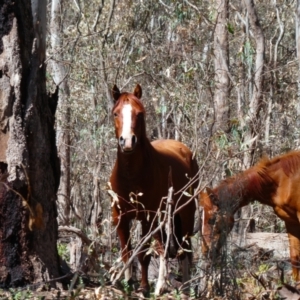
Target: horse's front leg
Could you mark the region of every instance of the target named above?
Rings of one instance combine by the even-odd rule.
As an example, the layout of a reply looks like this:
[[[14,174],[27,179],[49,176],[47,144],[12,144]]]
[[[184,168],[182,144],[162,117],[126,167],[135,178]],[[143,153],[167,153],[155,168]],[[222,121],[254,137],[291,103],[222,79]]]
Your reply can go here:
[[[139,291],[143,292],[145,294],[149,292],[150,288],[148,280],[148,270],[151,258],[151,255],[147,254],[146,254],[149,247],[148,245],[144,244],[141,250],[138,254],[138,259],[141,266],[141,281]],[[149,234],[149,224],[146,220],[142,220],[141,222],[142,228],[142,237],[143,237],[148,234]]]
[[[113,221],[114,223],[117,227],[117,233],[120,241],[121,247],[121,255],[124,265],[126,265],[130,258],[132,250],[131,246],[130,237],[129,219],[128,219],[124,216],[119,215],[117,210],[113,208]],[[125,271],[125,279],[128,283],[132,278],[132,266],[131,263]]]
[[[186,249],[187,251],[181,255],[180,254],[179,261],[181,266],[182,274],[182,284],[181,291],[184,293],[188,294],[189,292],[190,287],[188,281],[189,283],[190,277],[190,271],[192,263],[192,253],[190,252],[191,250],[191,239],[189,238],[187,238],[187,242],[186,242],[182,245],[183,249]]]
[[[292,263],[293,278],[296,282],[300,280],[300,224],[291,223],[286,221],[285,220],[286,226],[286,227],[289,239],[290,253],[291,265]]]

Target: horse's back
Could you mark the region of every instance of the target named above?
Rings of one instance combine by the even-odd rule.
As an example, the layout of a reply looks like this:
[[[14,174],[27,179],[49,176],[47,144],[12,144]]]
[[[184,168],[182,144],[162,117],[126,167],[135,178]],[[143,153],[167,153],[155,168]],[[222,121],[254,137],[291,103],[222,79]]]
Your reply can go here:
[[[275,158],[273,163],[270,167],[270,175],[277,184],[277,190],[273,197],[273,206],[277,206],[286,210],[286,207],[291,208],[296,212],[296,211],[300,213],[300,184],[299,186],[300,178],[300,165],[299,152],[294,151],[285,155],[281,156],[275,160]],[[294,221],[298,222],[298,218],[295,214]],[[294,216],[294,213],[290,214]]]
[[[170,164],[171,166],[176,165],[180,165],[191,173],[189,175],[193,176],[198,172],[198,167],[195,159],[193,159],[193,154],[191,150],[184,144],[180,142],[175,140],[162,139],[160,140],[156,140],[151,143],[154,148],[158,153],[164,160],[166,164]]]

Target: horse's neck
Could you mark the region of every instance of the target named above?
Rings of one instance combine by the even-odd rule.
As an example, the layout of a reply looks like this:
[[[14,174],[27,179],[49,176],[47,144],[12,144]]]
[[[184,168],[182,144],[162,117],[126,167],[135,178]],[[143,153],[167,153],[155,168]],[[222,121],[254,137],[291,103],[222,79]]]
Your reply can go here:
[[[234,210],[235,211],[240,208],[247,205],[253,201],[257,201],[263,204],[272,206],[272,195],[276,188],[276,184],[269,178],[263,179],[258,177],[252,176],[254,177],[247,178],[240,186],[236,184],[231,187],[231,191],[236,195],[233,197],[235,199]]]
[[[240,208],[247,205],[252,201],[254,200],[254,196],[251,190],[252,189],[248,189],[249,186],[247,180],[243,179],[239,178],[228,182],[225,181],[218,189],[218,195],[219,199],[223,199],[222,202],[222,206],[224,206],[224,209],[228,210],[234,213]]]
[[[236,193],[236,195],[232,195],[232,199],[230,199],[231,202],[233,198],[234,203],[231,205],[233,213],[234,213],[239,209],[247,205],[254,200],[252,196],[244,190],[240,190],[242,191],[235,191]]]
[[[248,193],[247,193],[243,195],[239,198],[238,202],[238,206],[237,209],[248,205],[250,203],[255,200],[253,197],[254,196]]]
[[[132,153],[123,153],[118,147],[118,171],[121,176],[128,179],[132,179],[141,178],[143,173],[149,171],[148,169],[151,164],[153,153],[153,148],[149,140],[147,139],[142,142],[142,143],[137,145],[135,151]]]

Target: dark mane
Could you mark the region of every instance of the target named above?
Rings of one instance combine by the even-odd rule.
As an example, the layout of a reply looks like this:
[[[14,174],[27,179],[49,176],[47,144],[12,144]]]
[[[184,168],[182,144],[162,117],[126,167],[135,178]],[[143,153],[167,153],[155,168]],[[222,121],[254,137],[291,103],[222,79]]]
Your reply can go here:
[[[242,206],[247,204],[252,201],[258,199],[263,199],[266,195],[270,195],[276,190],[277,186],[273,180],[268,174],[268,168],[271,162],[266,156],[255,165],[247,170],[229,178],[225,178],[216,189],[217,189],[218,198],[224,207],[225,208],[233,210],[237,209],[242,203]]]

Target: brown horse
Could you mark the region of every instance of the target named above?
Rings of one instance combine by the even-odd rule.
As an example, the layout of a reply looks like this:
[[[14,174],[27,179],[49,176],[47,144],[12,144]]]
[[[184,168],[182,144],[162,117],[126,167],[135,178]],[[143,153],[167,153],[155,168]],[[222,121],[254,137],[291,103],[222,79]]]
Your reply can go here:
[[[145,109],[140,99],[142,95],[142,88],[138,84],[133,93],[121,92],[115,85],[112,92],[115,103],[113,110],[116,137],[118,141],[117,159],[110,180],[112,189],[118,196],[118,201],[113,203],[112,210],[113,221],[116,226],[122,249],[122,259],[125,264],[131,256],[130,229],[130,220],[136,219],[141,221],[142,231],[142,237],[152,231],[161,217],[156,214],[160,207],[161,212],[166,210],[165,201],[161,202],[163,198],[167,196],[170,185],[174,188],[173,202],[174,212],[179,206],[185,205],[175,215],[173,222],[174,230],[174,239],[177,249],[187,249],[188,251],[179,256],[182,265],[184,282],[189,279],[189,268],[188,264],[191,257],[190,249],[191,245],[189,238],[193,233],[195,206],[194,200],[188,201],[190,197],[185,193],[176,193],[190,183],[191,178],[195,177],[198,171],[198,165],[192,157],[192,152],[183,144],[174,140],[161,140],[150,142],[146,136]],[[141,277],[140,290],[144,292],[149,291],[148,274],[148,268],[151,256],[146,254],[149,247],[145,245],[138,255],[138,259],[141,265]],[[155,291],[157,295],[161,293],[165,282],[165,270],[161,270],[162,266],[160,266],[160,272]],[[165,239],[159,231],[154,237],[158,245],[158,251],[161,257],[164,251],[163,246]],[[125,278],[128,282],[132,276],[130,267],[125,272]],[[197,184],[196,179],[191,187],[195,188]],[[132,201],[131,197],[135,197],[137,201]]]
[[[274,158],[270,160],[267,158],[262,159],[259,163],[245,171],[233,177],[226,179],[220,183],[218,187],[211,189],[207,188],[207,192],[200,193],[200,205],[203,206],[202,225],[202,252],[205,254],[214,252],[219,250],[224,241],[223,237],[229,233],[232,228],[234,221],[233,214],[240,208],[255,200],[272,207],[277,216],[285,222],[287,232],[289,237],[290,251],[290,255],[293,271],[293,277],[297,282],[300,278],[300,184],[300,151],[293,151],[286,154]]]

